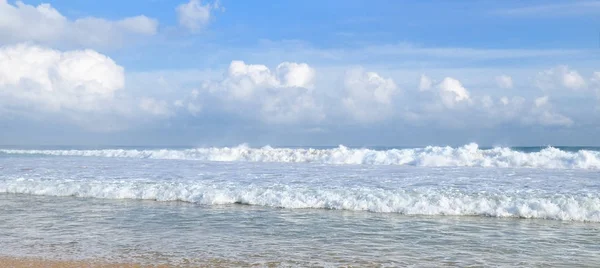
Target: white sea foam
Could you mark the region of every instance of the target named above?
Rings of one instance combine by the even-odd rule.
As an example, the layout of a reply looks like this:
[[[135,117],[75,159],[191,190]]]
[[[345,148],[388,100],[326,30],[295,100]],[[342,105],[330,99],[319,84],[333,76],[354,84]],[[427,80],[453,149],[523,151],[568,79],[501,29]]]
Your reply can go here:
[[[132,199],[166,201],[183,201],[206,205],[240,204],[297,209],[306,208],[398,213],[408,215],[465,215],[499,217],[511,217],[566,220],[600,222],[600,195],[575,195],[563,194],[537,195],[533,193],[467,193],[441,189],[419,190],[388,190],[375,188],[359,187],[326,188],[318,187],[296,187],[284,185],[266,187],[234,184],[220,185],[198,182],[191,182],[109,181],[38,180],[37,179],[17,179],[0,181],[0,193],[12,193],[57,196],[69,196],[114,199]]]
[[[113,157],[134,158],[171,159],[211,161],[235,161],[260,162],[343,164],[394,165],[400,165],[434,167],[454,166],[493,167],[517,167],[595,169],[600,168],[600,152],[585,150],[570,152],[551,147],[545,148],[538,152],[522,152],[503,147],[499,147],[491,149],[480,149],[477,144],[472,143],[458,148],[429,146],[424,148],[380,150],[364,149],[353,149],[342,146],[330,149],[273,148],[268,146],[260,148],[251,148],[245,145],[234,147],[213,148],[142,150],[116,149],[92,150],[19,150],[1,149],[0,153],[9,154],[25,154],[67,156]]]

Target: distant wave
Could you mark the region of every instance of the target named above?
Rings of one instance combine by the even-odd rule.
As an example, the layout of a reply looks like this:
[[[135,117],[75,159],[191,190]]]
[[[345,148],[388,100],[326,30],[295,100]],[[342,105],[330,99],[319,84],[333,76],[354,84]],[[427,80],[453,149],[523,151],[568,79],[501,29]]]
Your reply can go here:
[[[365,149],[354,149],[343,146],[329,149],[273,148],[269,146],[258,148],[251,148],[244,144],[236,147],[181,149],[162,149],[142,150],[120,149],[84,150],[23,150],[1,149],[0,153],[7,154],[18,154],[70,156],[140,158],[215,161],[277,162],[286,163],[354,164],[379,165],[398,165],[432,167],[514,167],[596,169],[600,168],[600,151],[582,150],[573,152],[565,151],[552,147],[545,148],[537,152],[523,152],[504,147],[499,147],[488,149],[480,149],[477,144],[472,143],[464,146],[455,148],[430,146],[422,148],[381,150]]]
[[[165,201],[181,201],[207,205],[242,204],[273,207],[303,209],[327,209],[376,212],[381,213],[396,213],[408,215],[450,215],[527,218],[600,222],[600,195],[538,194],[524,191],[508,193],[466,193],[440,189],[432,189],[419,191],[401,190],[391,190],[363,187],[342,187],[338,188],[306,187],[283,185],[264,187],[249,185],[217,185],[209,183],[195,182],[104,181],[94,180],[73,181],[69,180],[19,179],[0,180],[0,193],[12,193],[55,196],[69,196],[114,199],[131,199]]]

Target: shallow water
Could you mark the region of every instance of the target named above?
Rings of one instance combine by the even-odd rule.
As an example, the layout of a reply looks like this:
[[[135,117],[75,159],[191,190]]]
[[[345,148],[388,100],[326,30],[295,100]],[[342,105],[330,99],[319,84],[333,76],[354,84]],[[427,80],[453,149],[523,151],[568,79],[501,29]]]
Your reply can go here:
[[[600,226],[594,223],[570,222],[548,220],[504,219],[484,217],[428,216],[411,216],[362,212],[303,209],[281,209],[239,205],[207,206],[181,202],[158,202],[134,200],[112,200],[0,194],[0,203],[4,210],[0,217],[4,228],[0,228],[0,246],[6,255],[77,259],[97,258],[124,262],[159,263],[180,264],[188,262],[201,263],[218,260],[234,263],[261,264],[274,263],[303,266],[312,265],[373,265],[406,266],[440,265],[459,266],[475,265],[496,266],[593,266],[600,262]]]

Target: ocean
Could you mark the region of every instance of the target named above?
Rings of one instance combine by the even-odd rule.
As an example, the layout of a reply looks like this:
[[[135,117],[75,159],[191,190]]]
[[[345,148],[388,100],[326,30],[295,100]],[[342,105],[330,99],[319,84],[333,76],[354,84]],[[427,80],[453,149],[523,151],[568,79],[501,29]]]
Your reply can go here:
[[[600,260],[600,149],[592,147],[503,147],[481,148],[476,144],[468,144],[460,147],[374,148],[324,147],[254,148],[244,145],[226,148],[86,148],[66,147],[22,148],[5,146],[0,152],[0,255],[65,260],[101,260],[120,263],[163,264],[178,266],[235,266],[336,267],[343,266],[426,267],[453,266],[536,267],[595,267]]]

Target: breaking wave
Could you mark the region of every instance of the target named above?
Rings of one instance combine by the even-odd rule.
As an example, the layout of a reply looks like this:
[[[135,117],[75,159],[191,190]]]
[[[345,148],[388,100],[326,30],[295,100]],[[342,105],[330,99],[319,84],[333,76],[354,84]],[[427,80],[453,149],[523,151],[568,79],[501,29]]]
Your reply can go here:
[[[366,149],[354,149],[343,146],[330,149],[274,148],[269,146],[258,148],[253,148],[243,145],[235,147],[182,149],[166,149],[144,150],[120,149],[85,150],[25,150],[1,149],[0,153],[7,154],[18,154],[68,156],[138,158],[213,161],[276,162],[285,163],[355,164],[378,165],[399,165],[433,167],[514,167],[549,168],[600,169],[600,151],[582,150],[573,152],[565,151],[552,147],[548,147],[536,152],[523,152],[504,147],[498,147],[490,149],[480,149],[477,144],[472,143],[458,148],[429,146],[424,148],[380,150]]]
[[[540,194],[522,192],[500,193],[469,193],[440,189],[418,190],[391,190],[363,187],[342,187],[336,188],[306,187],[283,185],[264,187],[249,185],[218,185],[199,182],[149,182],[101,181],[91,180],[87,181],[24,179],[24,178],[0,181],[0,193],[12,193],[55,196],[68,196],[113,199],[131,199],[165,201],[182,201],[206,205],[242,204],[273,207],[303,209],[307,208],[378,212],[383,213],[396,213],[408,215],[451,215],[528,218],[600,222],[600,195],[557,194]]]

